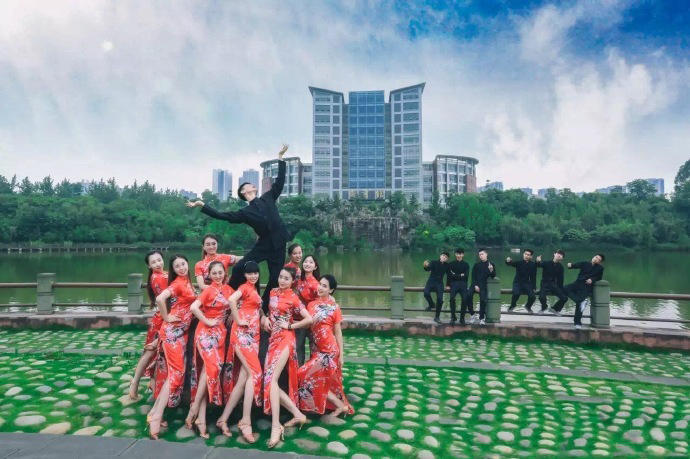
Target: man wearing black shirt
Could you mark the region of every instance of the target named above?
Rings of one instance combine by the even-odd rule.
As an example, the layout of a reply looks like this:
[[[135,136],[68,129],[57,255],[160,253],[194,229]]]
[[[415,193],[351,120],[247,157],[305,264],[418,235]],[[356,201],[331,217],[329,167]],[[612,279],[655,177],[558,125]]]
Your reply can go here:
[[[536,299],[536,276],[537,268],[535,262],[532,262],[533,250],[527,248],[523,253],[523,260],[519,261],[514,261],[508,256],[505,261],[507,265],[512,266],[516,268],[516,273],[513,282],[511,304],[508,310],[511,311],[515,308],[520,295],[525,294],[528,298],[524,308],[531,314],[532,310],[531,308]]]
[[[240,185],[238,189],[239,198],[250,203],[239,211],[219,212],[199,200],[187,203],[188,207],[202,206],[201,212],[215,219],[223,220],[233,223],[243,223],[248,225],[257,233],[258,239],[250,251],[244,255],[242,262],[235,265],[228,283],[233,289],[237,289],[245,280],[243,267],[245,263],[250,260],[256,262],[267,261],[269,270],[269,278],[262,297],[264,310],[266,310],[271,289],[277,286],[278,275],[284,263],[286,246],[291,237],[278,212],[276,202],[282,192],[285,180],[286,164],[282,159],[288,146],[284,145],[278,154],[279,160],[278,176],[270,189],[258,198],[256,188],[253,184],[246,182]]]
[[[449,263],[447,274],[447,284],[450,289],[450,293],[451,325],[455,324],[456,320],[456,303],[455,298],[459,293],[461,302],[461,310],[465,304],[466,306],[468,293],[467,286],[469,271],[469,264],[463,260],[464,256],[464,249],[460,248],[455,250],[455,261]],[[465,318],[463,313],[460,318],[460,324],[465,326]],[[470,315],[475,314],[470,303]]]
[[[440,312],[442,307],[444,287],[443,278],[446,274],[448,266],[447,261],[450,255],[446,252],[442,252],[438,260],[431,261],[425,260],[423,265],[425,271],[429,271],[430,273],[424,289],[424,297],[428,303],[427,311],[434,309],[434,304],[431,295],[432,290],[436,292],[437,299],[434,322],[440,323]]]
[[[479,317],[480,325],[485,325],[485,318],[488,295],[488,290],[487,279],[496,277],[496,271],[494,266],[488,259],[488,253],[486,249],[480,249],[478,252],[479,261],[475,263],[472,269],[472,275],[471,288],[468,297],[467,304],[472,304],[475,294],[479,294],[480,303],[479,312]],[[464,302],[461,307],[461,317],[463,317],[466,311]],[[476,316],[473,316],[472,323],[476,321]]]
[[[562,263],[564,256],[564,251],[558,249],[553,255],[553,261],[542,261],[541,255],[536,258],[536,266],[542,268],[542,276],[540,285],[539,298],[542,313],[547,310],[548,306],[547,301],[547,295],[554,295],[558,297],[558,300],[551,309],[551,312],[556,315],[560,315],[560,311],[567,300],[567,296],[564,291],[563,285],[564,279],[564,269]]]
[[[575,302],[575,316],[574,318],[575,328],[581,328],[581,320],[586,304],[586,299],[592,295],[594,283],[602,279],[604,268],[601,264],[605,258],[603,254],[599,253],[594,256],[590,262],[568,263],[568,269],[579,269],[580,271],[575,281],[565,287],[565,292],[569,298]]]

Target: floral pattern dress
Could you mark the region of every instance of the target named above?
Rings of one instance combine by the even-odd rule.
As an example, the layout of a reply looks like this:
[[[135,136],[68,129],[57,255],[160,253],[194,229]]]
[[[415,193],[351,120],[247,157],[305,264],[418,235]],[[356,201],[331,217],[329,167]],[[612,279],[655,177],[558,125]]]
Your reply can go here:
[[[288,349],[289,357],[284,369],[288,374],[288,388],[287,393],[294,403],[297,404],[297,356],[295,350],[295,335],[293,330],[284,329],[278,326],[277,322],[281,321],[290,324],[294,323],[294,317],[300,314],[300,310],[305,308],[293,290],[275,288],[270,291],[269,310],[269,317],[274,323],[271,333],[264,368],[264,414],[271,414],[270,396],[271,382],[279,358],[284,350]]]
[[[342,369],[339,363],[340,350],[335,337],[334,327],[343,320],[340,308],[331,296],[326,299],[320,298],[310,303],[307,307],[307,311],[311,314],[313,321],[311,329],[313,339],[311,358],[298,371],[298,384],[299,406],[300,410],[323,414],[326,409],[337,409],[327,399],[328,391],[332,392],[336,397],[349,407],[349,413],[354,413],[345,395],[342,380]]]
[[[195,264],[195,276],[202,275],[207,285],[211,283],[209,276],[209,265],[215,261],[220,261],[223,265],[227,274],[230,266],[234,265],[238,260],[239,257],[231,254],[216,254],[212,255],[207,255],[201,260]]]
[[[237,289],[242,295],[238,302],[238,313],[240,320],[245,320],[249,322],[248,326],[239,326],[235,321],[231,327],[230,342],[235,354],[234,361],[233,384],[237,381],[242,365],[237,356],[240,352],[250,369],[254,387],[255,405],[261,406],[262,369],[259,358],[260,324],[260,313],[262,305],[262,300],[254,284],[246,282]]]
[[[230,345],[225,353],[227,330],[225,323],[229,310],[228,299],[233,292],[232,288],[226,284],[218,285],[214,283],[202,292],[198,298],[201,303],[201,310],[207,319],[221,319],[217,325],[210,327],[200,321],[196,328],[194,343],[194,357],[192,362],[191,385],[192,400],[195,399],[202,367],[206,370],[207,381],[208,399],[211,404],[222,406],[227,400],[233,387],[232,372],[232,360],[226,363],[226,356],[232,356],[233,352]]]
[[[152,342],[158,339],[159,331],[163,323],[162,317],[155,303],[151,306],[155,308],[155,310],[150,322],[145,341],[145,347],[150,346]],[[151,274],[150,281],[151,287],[155,296],[154,299],[168,286],[168,273],[164,271],[159,272],[154,272]]]
[[[156,362],[154,392],[154,398],[157,398],[166,379],[170,380],[170,392],[168,402],[169,408],[179,405],[184,382],[186,358],[185,354],[189,328],[192,318],[190,307],[196,296],[187,276],[177,278],[166,288],[171,294],[169,301],[170,309],[168,314],[178,317],[181,321],[168,323],[164,322],[160,329],[159,356]]]
[[[312,273],[305,273],[305,280],[300,279],[298,280],[296,290],[299,296],[301,301],[306,305],[317,299],[318,295],[318,290],[319,282],[316,278]]]
[[[293,289],[297,287],[298,280],[301,278],[301,269],[297,263],[290,261],[283,266],[285,267],[289,267],[294,269],[296,273],[295,279],[293,281],[292,287]]]

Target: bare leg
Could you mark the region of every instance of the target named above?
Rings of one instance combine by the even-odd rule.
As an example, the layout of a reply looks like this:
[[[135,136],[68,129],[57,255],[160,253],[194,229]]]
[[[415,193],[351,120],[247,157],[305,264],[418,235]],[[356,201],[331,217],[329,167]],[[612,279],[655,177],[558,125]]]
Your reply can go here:
[[[279,416],[280,416],[280,398],[279,378],[289,358],[289,349],[285,348],[280,354],[272,375],[270,391],[269,397],[270,397],[272,420],[272,427],[277,428],[280,424]]]
[[[247,372],[244,367],[240,371],[237,382],[233,388],[231,392],[230,396],[218,421],[226,422],[232,412],[237,405],[244,391],[244,386],[247,380]]]
[[[208,401],[207,397],[203,397],[199,409],[198,416],[194,422],[199,432],[199,435],[203,438],[208,439],[209,435],[206,428],[206,410]]]
[[[129,390],[129,398],[133,400],[138,400],[138,389],[140,380],[144,373],[152,358],[155,354],[154,350],[150,350],[146,349],[142,354],[139,360],[133,377],[130,383]]]
[[[332,415],[337,417],[344,412],[347,412],[348,406],[344,404],[342,400],[337,397],[330,390],[327,395],[327,400],[331,403],[337,407],[332,413]]]
[[[155,439],[158,439],[158,434],[160,430],[161,423],[165,408],[167,404],[170,392],[170,382],[167,378],[162,387],[158,397],[147,418],[147,422],[149,422],[150,436]]]
[[[185,426],[189,429],[193,428],[192,424],[197,417],[199,413],[200,408],[204,400],[206,400],[207,388],[207,378],[205,370],[205,366],[203,366],[200,375],[199,379],[195,398],[193,402],[190,407],[187,417],[185,421]]]

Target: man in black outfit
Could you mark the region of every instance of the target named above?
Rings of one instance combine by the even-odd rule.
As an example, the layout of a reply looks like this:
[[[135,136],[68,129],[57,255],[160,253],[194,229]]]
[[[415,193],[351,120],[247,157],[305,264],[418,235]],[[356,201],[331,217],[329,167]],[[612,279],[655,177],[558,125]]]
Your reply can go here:
[[[469,264],[463,260],[464,256],[464,249],[460,248],[455,250],[455,261],[449,263],[447,274],[447,284],[450,289],[450,297],[451,319],[450,324],[454,325],[456,321],[456,303],[455,298],[459,293],[461,302],[461,309],[466,306],[468,294],[467,283],[469,275]],[[460,324],[465,326],[465,318],[463,312],[460,318]],[[470,303],[470,315],[475,314]]]
[[[480,303],[479,312],[479,320],[480,325],[485,325],[485,317],[487,305],[488,290],[487,279],[496,277],[496,271],[494,266],[488,259],[488,253],[486,249],[480,249],[478,252],[479,261],[475,263],[472,269],[472,277],[471,288],[468,297],[467,304],[471,305],[475,294],[479,294]],[[461,317],[464,317],[465,312],[465,303],[463,303],[461,309]],[[475,322],[477,316],[473,316],[471,324]]]
[[[558,300],[550,310],[555,315],[560,315],[560,311],[567,300],[563,285],[564,279],[564,269],[562,263],[565,253],[561,250],[557,250],[553,255],[553,260],[543,262],[541,256],[537,256],[536,265],[542,268],[542,275],[539,293],[539,300],[541,304],[541,313],[545,312],[548,307],[546,295],[554,295],[558,297]]]
[[[428,303],[427,311],[431,311],[434,307],[434,304],[431,295],[432,290],[436,292],[437,299],[434,322],[441,323],[440,314],[443,302],[444,284],[443,279],[447,272],[448,266],[447,262],[449,255],[446,251],[440,254],[439,260],[435,260],[431,262],[429,260],[425,260],[423,265],[425,271],[429,271],[430,273],[424,289],[424,297]]]
[[[580,271],[575,281],[565,287],[565,292],[569,298],[575,302],[575,316],[574,318],[575,328],[581,328],[581,320],[586,304],[586,299],[592,296],[594,283],[602,279],[604,268],[601,264],[605,258],[603,254],[599,253],[592,258],[591,262],[568,263],[568,269],[579,269]]]
[[[536,299],[536,278],[537,268],[536,263],[532,261],[533,250],[527,248],[523,253],[523,260],[519,261],[514,261],[508,256],[505,261],[507,265],[515,267],[516,271],[513,282],[511,303],[508,311],[514,310],[520,295],[526,294],[528,298],[524,308],[531,314],[532,312],[532,306]]]
[[[276,202],[282,192],[285,181],[286,163],[281,159],[289,146],[284,145],[278,154],[279,162],[278,175],[270,190],[257,198],[257,189],[253,184],[246,182],[241,184],[238,189],[239,198],[248,202],[247,206],[237,211],[227,212],[219,212],[200,201],[188,202],[188,207],[202,206],[201,212],[215,219],[223,220],[233,223],[243,223],[248,225],[256,232],[258,239],[254,246],[244,256],[241,262],[233,267],[232,274],[228,283],[233,289],[237,289],[245,281],[244,274],[244,264],[251,260],[259,263],[266,260],[269,270],[269,279],[262,296],[264,310],[267,310],[270,293],[271,289],[277,286],[277,279],[285,260],[286,246],[291,237],[278,212]]]

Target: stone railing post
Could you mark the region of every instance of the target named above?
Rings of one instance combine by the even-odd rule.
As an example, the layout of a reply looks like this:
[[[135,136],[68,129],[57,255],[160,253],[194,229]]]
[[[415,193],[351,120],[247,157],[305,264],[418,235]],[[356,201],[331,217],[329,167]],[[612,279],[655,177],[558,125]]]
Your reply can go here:
[[[403,276],[391,276],[391,319],[402,320],[404,319],[404,280]]]
[[[610,285],[608,281],[604,280],[600,280],[595,283],[593,287],[593,295],[591,309],[591,326],[597,328],[610,328]]]
[[[143,277],[141,273],[133,273],[128,275],[128,314],[142,314],[142,302],[143,298],[142,285],[142,281]]]
[[[37,273],[37,314],[53,314],[53,310],[55,299],[53,285],[55,283],[56,273]]]
[[[499,278],[489,278],[487,281],[487,299],[486,322],[489,323],[500,323],[501,309],[501,295],[500,282]]]

